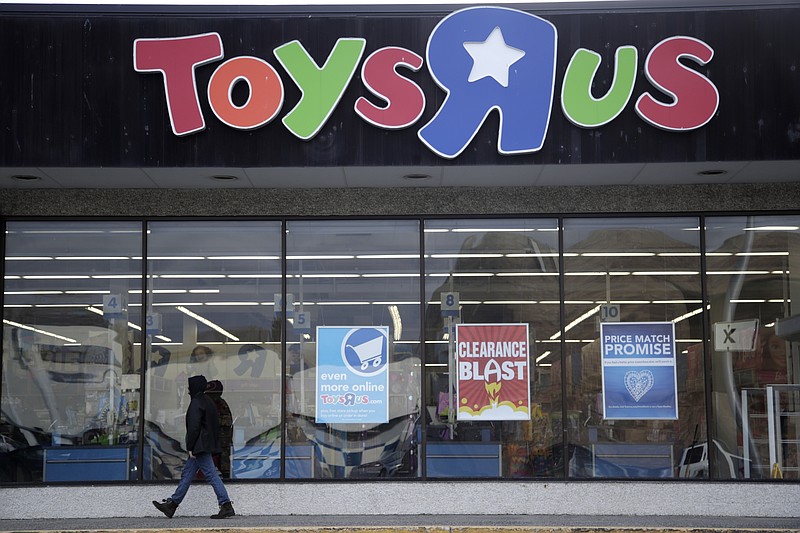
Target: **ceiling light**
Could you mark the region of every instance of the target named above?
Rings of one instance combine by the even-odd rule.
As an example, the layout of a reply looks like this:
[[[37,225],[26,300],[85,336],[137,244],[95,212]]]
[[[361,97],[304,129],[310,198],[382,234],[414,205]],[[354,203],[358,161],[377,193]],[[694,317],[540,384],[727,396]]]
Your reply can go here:
[[[580,254],[581,256],[588,257],[650,257],[656,254],[652,252],[585,252]]]
[[[402,336],[402,321],[400,313],[398,307],[395,305],[389,305],[388,308],[393,324],[394,328],[394,334],[393,336],[395,341],[400,340]]]
[[[207,259],[212,260],[278,260],[281,258],[276,255],[255,255],[251,256],[241,255],[232,255],[228,256],[208,256]]]
[[[711,169],[707,170],[704,170],[697,173],[698,175],[703,176],[717,176],[727,174],[728,172],[727,170],[719,169]]]
[[[413,273],[379,273],[375,274],[362,274],[361,276],[364,278],[391,278],[395,277],[400,278],[410,278],[408,277],[418,278],[420,275]]]
[[[503,254],[497,253],[443,253],[441,254],[431,254],[430,257],[436,259],[461,258],[469,259],[476,258],[499,258],[503,257]]]
[[[227,331],[220,326],[208,319],[197,314],[182,306],[178,305],[176,309],[213,329],[225,336],[234,341],[239,341],[240,339]]]
[[[59,335],[55,333],[39,329],[26,325],[5,319],[3,319],[3,323],[12,326],[28,330],[33,332],[52,337],[72,343],[77,343],[78,341],[74,339],[67,337]]]
[[[800,226],[761,226],[759,227],[743,228],[744,231],[797,231],[800,227]]]
[[[369,255],[355,255],[356,259],[419,259],[421,255],[417,254],[373,254]]]
[[[322,260],[345,259],[353,259],[356,257],[353,255],[292,255],[287,255],[286,258],[288,260]]]
[[[702,312],[704,308],[700,307],[692,311],[690,311],[680,316],[679,316],[672,320],[673,323],[677,323],[696,315]]]
[[[121,260],[127,260],[131,257],[123,256],[58,256],[54,258],[57,260]]]

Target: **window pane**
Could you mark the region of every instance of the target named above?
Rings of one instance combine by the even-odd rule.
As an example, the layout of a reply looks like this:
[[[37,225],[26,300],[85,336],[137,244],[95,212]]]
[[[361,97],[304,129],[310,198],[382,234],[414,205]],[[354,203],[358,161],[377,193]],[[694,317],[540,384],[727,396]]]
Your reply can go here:
[[[800,330],[798,304],[800,298],[800,216],[744,216],[738,217],[715,217],[707,219],[707,247],[708,283],[711,300],[713,395],[713,437],[716,469],[715,476],[719,478],[771,478],[798,479],[798,447],[800,443]]]
[[[141,293],[141,224],[125,222],[10,222],[7,226],[3,318],[2,415],[0,422],[0,482],[115,480],[136,479],[137,439],[139,420]]]
[[[427,457],[427,477],[555,477],[563,475],[561,428],[562,424],[559,323],[558,225],[555,219],[453,220],[430,221],[425,224],[426,330]],[[460,332],[472,331],[464,325],[527,325],[528,354],[520,358],[491,357],[459,358],[458,370],[447,362],[455,360],[456,348],[450,341],[455,323],[462,324]],[[490,342],[505,342],[516,328],[474,328],[491,335]],[[505,366],[509,371],[496,372],[491,370],[516,361],[525,362],[525,372],[516,372],[521,366]],[[454,313],[447,302],[448,294],[459,301]],[[455,400],[457,385],[464,387],[463,401]],[[457,402],[460,407],[457,411],[451,407]]]
[[[692,217],[667,218],[571,219],[564,222],[565,288],[565,328],[570,476],[629,478],[684,477],[707,477],[702,461],[694,455],[704,453],[705,422],[699,220]],[[673,469],[686,452],[691,456],[685,468]],[[601,317],[605,333],[601,347]]]
[[[281,323],[274,311],[275,294],[281,293],[281,227],[279,222],[154,222],[149,224],[148,243],[148,312],[153,326],[148,354],[146,429],[147,461],[145,479],[173,479],[179,477],[185,458],[185,411],[188,405],[187,378],[202,373],[209,381],[218,380],[224,386],[222,395],[232,414],[222,417],[224,451],[218,461],[223,477],[244,478],[271,478],[280,476],[281,358]]]
[[[287,425],[287,477],[358,478],[417,476],[417,428],[420,411],[420,278],[419,225],[417,221],[335,221],[290,222],[287,226],[287,300],[294,300],[293,314],[287,333],[288,414]]]

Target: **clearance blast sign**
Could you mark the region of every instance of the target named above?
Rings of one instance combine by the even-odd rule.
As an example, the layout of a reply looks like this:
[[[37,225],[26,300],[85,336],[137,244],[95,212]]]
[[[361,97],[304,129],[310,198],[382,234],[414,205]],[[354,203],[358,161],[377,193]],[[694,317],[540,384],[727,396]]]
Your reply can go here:
[[[458,405],[457,420],[530,420],[530,390],[528,324],[457,324],[456,329],[456,362],[458,370],[457,393]]]

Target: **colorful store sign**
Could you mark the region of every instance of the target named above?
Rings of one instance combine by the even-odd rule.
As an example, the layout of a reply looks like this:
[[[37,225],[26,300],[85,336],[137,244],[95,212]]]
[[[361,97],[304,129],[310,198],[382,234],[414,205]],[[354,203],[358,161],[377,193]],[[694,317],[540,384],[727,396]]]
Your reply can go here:
[[[530,420],[530,389],[528,324],[457,324],[456,330],[455,354],[458,378],[457,383],[457,420]]]
[[[678,418],[676,368],[676,358],[674,322],[634,323],[616,323],[606,322],[600,324],[602,369],[603,409],[604,419],[662,419],[673,420]]]
[[[425,60],[415,52],[395,45],[377,49],[361,62],[367,43],[365,38],[340,37],[321,67],[297,39],[272,50],[285,75],[264,59],[250,56],[232,57],[217,66],[204,90],[213,115],[232,128],[249,131],[267,125],[280,114],[284,101],[284,77],[290,78],[303,96],[281,119],[285,128],[300,140],[314,139],[335,109],[359,67],[364,88],[383,104],[379,105],[362,96],[352,103],[355,113],[372,126],[392,130],[415,126],[425,110],[426,96],[420,86],[397,70],[418,71],[426,61],[430,75],[447,95],[433,117],[416,132],[419,140],[440,157],[453,159],[463,152],[494,110],[500,114],[497,149],[500,154],[520,154],[540,151],[545,141],[554,102],[558,37],[556,26],[544,19],[516,9],[479,6],[456,11],[439,22],[428,37]],[[643,64],[644,73],[658,96],[643,91],[632,105],[641,119],[650,125],[669,131],[689,131],[702,127],[716,114],[720,98],[716,87],[708,78],[685,64],[707,65],[714,55],[713,49],[700,39],[674,35],[654,44]],[[133,63],[135,71],[161,73],[173,134],[183,137],[206,128],[195,75],[196,68],[224,59],[222,37],[216,32],[170,38],[145,38],[134,40]],[[596,128],[611,122],[630,104],[639,65],[638,50],[632,45],[616,49],[614,78],[606,94],[596,98],[591,88],[602,58],[597,52],[582,48],[575,51],[565,71],[559,100],[564,114],[571,123],[584,128]],[[248,100],[239,106],[232,100],[233,87],[243,81],[249,88]]]
[[[317,330],[316,423],[388,423],[388,375],[389,334],[388,327],[341,327],[319,326]]]

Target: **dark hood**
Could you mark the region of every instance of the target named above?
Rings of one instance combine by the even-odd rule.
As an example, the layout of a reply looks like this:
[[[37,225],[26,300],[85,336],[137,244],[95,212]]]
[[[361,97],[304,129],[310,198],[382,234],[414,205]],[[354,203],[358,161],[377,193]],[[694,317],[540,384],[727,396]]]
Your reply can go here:
[[[193,397],[205,391],[207,384],[206,378],[202,374],[197,376],[193,376],[188,379],[188,386],[189,394]]]

